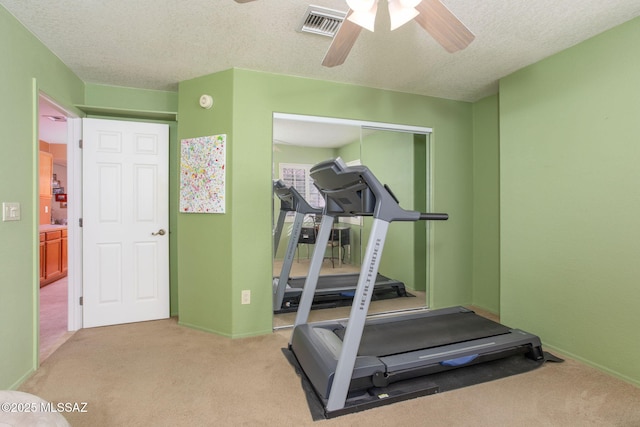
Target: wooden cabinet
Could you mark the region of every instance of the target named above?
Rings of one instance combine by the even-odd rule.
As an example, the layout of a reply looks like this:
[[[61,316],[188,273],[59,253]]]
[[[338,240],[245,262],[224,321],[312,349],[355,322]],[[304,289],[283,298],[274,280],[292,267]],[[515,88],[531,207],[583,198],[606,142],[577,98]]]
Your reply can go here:
[[[41,197],[52,197],[52,187],[51,183],[53,171],[53,156],[51,153],[40,151],[39,154],[39,193]]]
[[[67,228],[40,232],[40,287],[44,286],[66,276],[68,271],[67,262]]]
[[[61,231],[56,231],[54,232],[47,232],[45,239],[45,257],[46,261],[45,270],[45,280],[49,280],[62,275],[62,246]]]
[[[41,151],[39,153],[39,190],[40,212],[39,211],[40,224],[51,224],[51,208],[53,195],[52,194],[52,187],[51,183],[53,170],[53,155],[47,152]]]

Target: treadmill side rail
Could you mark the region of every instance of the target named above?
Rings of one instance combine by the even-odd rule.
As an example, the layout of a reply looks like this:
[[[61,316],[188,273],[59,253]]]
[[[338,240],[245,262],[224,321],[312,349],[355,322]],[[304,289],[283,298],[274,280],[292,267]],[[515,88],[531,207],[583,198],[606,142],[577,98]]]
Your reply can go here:
[[[273,233],[273,242],[274,246],[273,251],[274,257],[276,253],[277,253],[285,220],[287,211],[283,210],[280,210],[279,214]]]
[[[304,214],[300,212],[296,212],[291,234],[283,262],[279,279],[274,290],[273,303],[273,311],[279,310],[282,306],[287,284],[290,274],[294,259],[298,241],[304,220]]]
[[[287,212],[295,212],[294,220],[292,230],[280,273],[279,280],[274,280],[272,309],[276,311],[281,309],[286,288],[303,224],[305,215],[310,214],[321,214],[323,209],[311,207],[293,186],[288,186],[280,180],[273,181],[273,192],[281,201],[281,207],[280,212],[274,233],[274,257],[277,251]]]
[[[333,382],[326,407],[327,411],[332,411],[344,408],[347,397],[360,343],[364,328],[375,281],[378,271],[389,223],[378,218],[374,218],[362,266],[360,275],[352,305],[348,324],[346,330],[340,355],[338,361]]]
[[[317,236],[312,258],[300,301],[294,324],[294,328],[298,325],[307,323],[317,286],[324,256],[324,251],[328,243],[332,227],[334,220],[334,216],[325,213],[322,218],[320,228]]]
[[[530,346],[533,352],[535,348],[541,348],[541,343],[537,336],[518,330],[512,330],[507,334],[479,339],[471,341],[447,345],[429,349],[424,349],[416,351],[388,356],[380,357],[380,359],[388,368],[388,372],[401,371],[419,368],[429,364],[436,364],[455,359],[467,356],[471,356],[488,352],[498,352],[504,350],[512,349],[517,347]]]

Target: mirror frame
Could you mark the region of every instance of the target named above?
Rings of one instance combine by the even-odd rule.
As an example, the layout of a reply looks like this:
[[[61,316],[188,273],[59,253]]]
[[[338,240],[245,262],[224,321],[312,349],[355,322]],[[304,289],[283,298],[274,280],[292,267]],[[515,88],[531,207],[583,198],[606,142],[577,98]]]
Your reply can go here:
[[[358,127],[362,131],[363,129],[379,131],[386,131],[406,133],[431,136],[433,129],[429,127],[415,126],[363,120],[330,117],[276,112],[272,113],[272,124],[276,119],[333,125],[353,126]],[[425,309],[429,309],[429,296],[431,279],[433,274],[430,267],[433,264],[432,259],[433,255],[432,244],[432,233],[429,226],[427,229],[427,264],[426,289],[427,297],[422,306],[405,310],[406,311]],[[431,148],[431,140],[429,136],[427,139],[427,163],[429,163],[429,183],[433,180],[431,162],[432,157]],[[432,187],[430,184],[427,188],[426,200],[427,198],[427,208],[430,208],[432,204]],[[272,144],[274,140],[275,126],[272,130]],[[291,326],[280,326],[273,329],[284,329]],[[385,312],[381,313],[374,313],[383,315],[388,313]],[[272,253],[272,259],[276,255]],[[362,133],[360,138],[362,141]]]

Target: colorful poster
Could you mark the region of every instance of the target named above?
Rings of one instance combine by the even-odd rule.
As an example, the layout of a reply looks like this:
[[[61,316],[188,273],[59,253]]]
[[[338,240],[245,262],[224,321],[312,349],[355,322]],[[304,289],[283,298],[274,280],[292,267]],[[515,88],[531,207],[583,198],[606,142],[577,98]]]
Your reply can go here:
[[[226,134],[181,140],[180,199],[180,213],[225,213],[225,156]]]

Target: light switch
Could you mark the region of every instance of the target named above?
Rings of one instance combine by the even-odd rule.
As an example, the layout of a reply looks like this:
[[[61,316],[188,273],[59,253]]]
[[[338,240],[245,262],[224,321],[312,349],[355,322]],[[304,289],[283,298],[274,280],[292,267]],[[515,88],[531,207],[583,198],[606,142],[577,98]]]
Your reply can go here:
[[[3,214],[3,221],[17,221],[21,219],[20,203],[14,202],[2,202]]]

